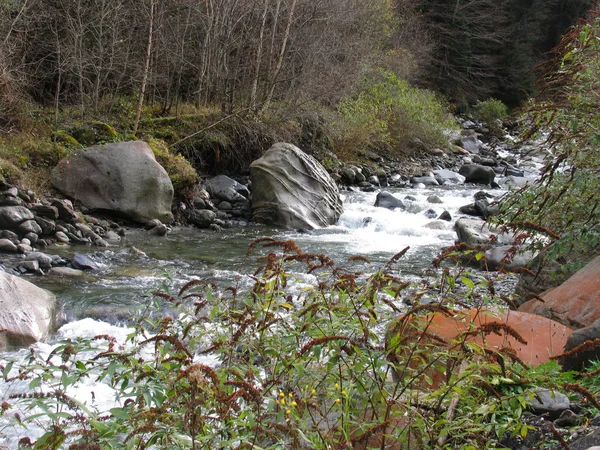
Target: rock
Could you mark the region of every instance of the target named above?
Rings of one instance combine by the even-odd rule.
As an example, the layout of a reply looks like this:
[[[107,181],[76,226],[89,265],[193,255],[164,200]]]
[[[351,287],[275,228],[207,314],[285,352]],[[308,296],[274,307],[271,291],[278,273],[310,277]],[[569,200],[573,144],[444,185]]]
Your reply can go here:
[[[386,191],[382,191],[377,194],[374,206],[376,207],[380,207],[392,210],[398,208],[405,209],[404,203],[399,199],[390,193]]]
[[[562,323],[575,328],[582,328],[591,325],[600,318],[600,256],[594,259],[559,286],[541,294],[543,302],[535,299],[527,302],[521,306],[518,310],[533,313],[546,317],[550,317]]]
[[[432,195],[426,198],[428,203],[437,204],[442,204],[443,202],[438,195]]]
[[[200,228],[207,229],[214,222],[217,217],[216,213],[210,210],[187,210],[186,213],[186,219],[191,223]]]
[[[156,218],[166,223],[172,222],[171,204],[173,199],[173,187],[166,171],[158,164],[150,147],[142,141],[135,141],[99,145],[77,151],[70,156],[61,160],[52,172],[51,179],[53,185],[64,194],[80,201],[89,209],[121,215],[138,222],[144,223],[151,219]]]
[[[53,276],[63,277],[70,278],[78,278],[84,276],[84,271],[77,269],[66,267],[54,267],[49,270],[47,274]]]
[[[157,219],[152,219],[147,222],[146,221],[145,228],[146,230],[150,230],[155,227],[163,224]]]
[[[0,208],[0,228],[5,229],[14,230],[21,224],[26,221],[33,220],[34,216],[30,210],[23,206],[4,206]]]
[[[206,189],[212,197],[231,202],[243,201],[249,198],[250,193],[247,187],[240,183],[224,175],[220,175],[213,178],[205,183]]]
[[[253,162],[250,167],[253,188],[252,219],[257,222],[297,229],[313,229],[335,224],[343,210],[343,204],[336,184],[320,163],[293,145],[284,143],[274,144],[260,159]]]
[[[349,185],[353,185],[355,182],[356,172],[352,167],[348,166],[344,166],[341,171],[341,175],[342,179],[345,183]]]
[[[525,267],[530,262],[534,255],[531,251],[519,252],[513,255],[514,247],[510,245],[503,245],[490,248],[485,253],[486,261],[481,261],[483,266],[488,270],[492,270],[493,271],[501,269],[508,270],[513,270]]]
[[[424,213],[424,215],[428,218],[432,219],[436,218],[438,214],[437,214],[435,210],[431,209],[427,209]]]
[[[565,409],[560,415],[554,422],[555,427],[563,428],[566,427],[571,427],[577,425],[579,422],[579,418],[574,412],[569,409]]]
[[[0,252],[9,253],[16,253],[17,251],[17,246],[10,240],[5,238],[1,238],[3,239],[0,239]]]
[[[518,189],[526,186],[530,184],[534,184],[536,180],[531,178],[512,176],[507,176],[501,181],[504,185],[512,189]]]
[[[37,261],[42,269],[46,270],[51,268],[53,261],[52,257],[46,253],[38,252],[31,252],[26,256],[25,261]]]
[[[94,261],[88,256],[80,253],[76,253],[73,257],[71,263],[73,268],[83,270],[92,270],[90,271],[98,270],[99,268],[98,264]]]
[[[478,184],[491,185],[495,178],[495,174],[494,170],[489,167],[484,166],[475,164],[465,164],[460,167],[459,173],[465,177],[465,181],[469,183],[474,183]]]
[[[574,268],[581,267],[586,263],[590,261],[600,253],[600,248],[589,247],[584,244],[583,248],[579,247],[572,248],[565,254],[561,256],[560,263],[548,257],[548,252],[551,252],[553,245],[562,245],[560,240],[546,249],[544,249],[537,255],[533,258],[528,267],[532,274],[525,272],[521,274],[517,285],[515,291],[521,297],[515,300],[524,302],[530,293],[539,294],[547,290],[560,285],[576,272]]]
[[[548,414],[551,419],[559,417],[563,412],[571,407],[571,402],[567,396],[557,391],[543,388],[535,389],[535,396],[527,403],[534,411],[537,415]]]
[[[374,175],[371,175],[366,181],[372,185],[378,187],[380,186],[380,180],[378,176]]]
[[[166,236],[168,232],[168,227],[164,224],[161,223],[147,231],[150,235],[159,236]]]
[[[425,345],[442,345],[441,342],[445,342],[445,346],[460,346],[464,343],[456,340],[461,333],[480,327],[484,324],[495,322],[503,323],[509,326],[519,334],[526,344],[520,342],[500,329],[499,334],[491,333],[484,336],[480,334],[467,338],[467,342],[476,342],[488,349],[497,351],[504,347],[512,348],[520,360],[527,364],[535,366],[549,361],[551,357],[559,355],[573,329],[541,316],[513,311],[500,312],[492,310],[478,309],[460,311],[454,311],[451,317],[436,312],[425,316],[412,316],[408,323],[403,316],[391,322],[387,329],[385,337],[386,346],[392,362],[400,361],[408,355],[404,352],[411,352],[410,345],[417,339]],[[430,369],[425,372],[433,380],[433,386],[437,386],[447,375],[435,369]],[[410,363],[413,370],[428,364],[423,353],[417,351],[418,356]],[[428,334],[438,339],[434,340],[424,336],[419,338],[421,331],[426,329]],[[402,379],[403,373],[395,373]],[[423,385],[432,387],[423,381]]]
[[[465,181],[465,177],[458,173],[450,170],[444,169],[440,169],[436,170],[433,170],[433,174],[440,184],[463,184]]]
[[[129,249],[129,253],[131,253],[131,254],[143,257],[147,257],[147,254],[141,250],[133,246],[132,245]]]
[[[42,229],[39,225],[35,220],[26,220],[20,224],[15,230],[19,235],[23,236],[29,233],[42,234]]]
[[[513,237],[506,233],[501,232],[499,228],[495,226],[491,226],[484,221],[479,219],[461,218],[456,222],[455,227],[458,237],[458,243],[463,242],[469,245],[489,245],[493,243],[501,245],[512,245],[513,241]]]
[[[218,209],[222,211],[232,211],[233,209],[233,207],[231,203],[227,201],[221,201],[217,206]]]
[[[451,215],[448,211],[443,211],[438,218],[439,220],[450,221],[452,220],[452,216]]]
[[[417,185],[422,184],[425,186],[437,186],[440,184],[436,179],[435,177],[431,176],[414,176],[416,177],[412,177],[410,181],[412,185]]]
[[[40,228],[42,231],[42,235],[46,236],[50,236],[54,234],[55,233],[56,225],[54,221],[52,220],[41,217],[36,217],[35,219],[36,223],[40,226]]]
[[[480,151],[482,146],[482,142],[478,139],[474,131],[465,131],[461,139],[460,144],[461,147],[471,153],[478,154]]]
[[[55,234],[57,241],[65,243],[71,242],[68,236],[63,232],[59,231],[58,230]]]
[[[4,350],[13,346],[26,346],[47,337],[54,322],[54,316],[57,305],[56,296],[24,280],[4,272],[0,272],[0,328],[7,330],[0,334],[0,348]]]
[[[565,371],[575,370],[580,371],[594,361],[600,359],[600,346],[592,346],[589,348],[578,352],[574,354],[558,359]],[[576,330],[570,335],[564,348],[564,352],[568,352],[585,343],[600,338],[600,318],[590,325]]]
[[[33,249],[30,245],[24,244],[23,245],[22,243],[17,245],[17,251],[22,254],[26,254],[32,252],[33,250]]]
[[[31,210],[35,215],[53,220],[55,220],[59,218],[58,208],[55,206],[37,204],[31,206]]]
[[[26,269],[27,271],[36,272],[40,270],[40,265],[38,261],[36,260],[25,260],[27,261],[22,261],[20,265]]]
[[[75,223],[80,219],[74,209],[73,205],[70,200],[64,199],[60,200],[55,198],[52,202],[52,206],[56,207],[59,215],[59,219],[65,222],[70,223]]]
[[[422,226],[425,228],[436,230],[445,230],[448,228],[448,224],[446,222],[437,220],[428,223]]]

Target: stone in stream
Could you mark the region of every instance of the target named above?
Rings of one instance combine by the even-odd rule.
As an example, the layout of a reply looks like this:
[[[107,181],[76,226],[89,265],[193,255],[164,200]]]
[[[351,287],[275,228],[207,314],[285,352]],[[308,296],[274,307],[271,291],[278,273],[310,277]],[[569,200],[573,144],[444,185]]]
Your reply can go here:
[[[325,169],[318,161],[295,146],[287,143],[276,143],[263,156],[250,164],[250,170],[253,188],[252,201],[252,219],[256,222],[297,229],[314,229],[335,224],[343,212],[343,204],[337,186]]]
[[[464,175],[466,183],[474,183],[478,184],[491,185],[494,181],[496,175],[493,169],[489,167],[475,164],[464,164],[459,170],[459,174]]]
[[[386,191],[382,191],[377,194],[374,206],[376,207],[380,207],[393,210],[397,208],[401,209],[405,209],[405,204],[399,199],[392,194]]]
[[[99,268],[98,264],[86,255],[80,253],[76,253],[72,259],[71,264],[75,269],[86,270],[98,270]]]

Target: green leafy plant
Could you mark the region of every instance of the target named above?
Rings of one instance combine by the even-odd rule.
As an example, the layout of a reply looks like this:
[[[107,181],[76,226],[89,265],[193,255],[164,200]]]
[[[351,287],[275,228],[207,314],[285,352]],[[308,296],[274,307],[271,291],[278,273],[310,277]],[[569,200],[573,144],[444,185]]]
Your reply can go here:
[[[596,188],[600,162],[598,155],[600,115],[600,102],[596,94],[599,87],[600,64],[598,56],[600,52],[600,19],[596,18],[587,23],[583,23],[566,35],[556,51],[558,55],[548,66],[545,78],[546,85],[545,100],[534,103],[522,120],[528,124],[526,138],[537,137],[548,151],[548,158],[539,182],[512,193],[503,203],[504,219],[513,229],[523,230],[538,238],[533,240],[532,247],[540,247],[555,242],[548,250],[549,256],[556,259],[577,248],[583,253],[588,250],[600,248],[600,197]]]
[[[351,146],[355,150],[383,147],[394,153],[403,153],[418,140],[427,148],[448,147],[448,132],[456,127],[454,120],[438,97],[432,92],[416,88],[390,72],[381,70],[371,77],[365,78],[362,88],[354,95],[341,101],[338,107],[344,122],[338,125],[340,135],[335,148]]]
[[[479,118],[486,122],[491,123],[497,120],[505,119],[508,115],[508,108],[501,100],[490,98],[484,101],[479,101],[476,103],[474,108],[476,113]]]
[[[241,292],[234,286],[221,290],[200,280],[192,280],[173,293],[161,288],[141,312],[125,343],[107,335],[59,341],[49,355],[32,349],[25,361],[19,357],[2,367],[3,391],[10,393],[2,405],[1,415],[13,419],[2,432],[8,435],[24,428],[34,433],[20,441],[23,448],[71,448],[134,449],[143,448],[242,449],[417,448],[422,449],[493,448],[505,433],[524,435],[529,429],[521,418],[531,388],[554,376],[554,368],[530,370],[507,352],[490,352],[461,336],[450,345],[427,341],[426,325],[430,312],[449,310],[439,303],[419,306],[418,299],[428,295],[443,303],[456,302],[460,281],[471,278],[462,268],[457,275],[446,270],[441,283],[412,285],[393,276],[394,265],[407,249],[394,256],[383,268],[369,277],[338,267],[325,255],[304,253],[292,242],[260,237],[249,247],[248,258],[261,246],[268,250],[249,290]],[[76,400],[75,391],[88,379],[101,384],[114,393],[114,404],[104,409]],[[385,339],[380,324],[401,313],[396,304],[403,298],[411,297],[417,304],[397,320],[409,328],[402,334],[393,332]],[[493,289],[475,279],[460,299],[467,301],[492,294]],[[295,274],[303,267],[316,283],[307,286]],[[444,380],[435,386],[428,380],[430,369],[444,374]],[[492,330],[474,329],[470,333],[486,335]]]

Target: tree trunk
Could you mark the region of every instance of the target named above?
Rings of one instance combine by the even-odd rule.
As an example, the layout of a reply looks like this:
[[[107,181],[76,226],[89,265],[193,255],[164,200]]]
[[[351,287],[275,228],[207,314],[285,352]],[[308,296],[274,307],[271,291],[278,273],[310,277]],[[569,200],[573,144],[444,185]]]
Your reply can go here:
[[[256,103],[256,99],[259,76],[260,76],[260,69],[262,56],[263,44],[264,33],[266,22],[267,15],[269,4],[269,0],[264,0],[265,5],[263,12],[261,26],[259,34],[259,38],[255,66],[255,70],[254,77],[252,81],[250,100],[250,107],[254,108]]]
[[[136,115],[133,130],[133,134],[136,134],[138,129],[143,103],[149,71],[151,58],[154,14],[155,8],[155,0],[150,0],[150,10],[148,34],[147,45],[145,59],[145,64],[142,81],[138,103],[136,110]]]
[[[290,8],[288,20],[283,38],[281,47],[276,67],[270,82],[270,89],[261,111],[266,111],[270,105],[273,97],[278,77],[280,73],[282,68],[283,62],[286,52],[287,42],[289,38],[291,27],[293,21],[294,11],[296,6],[297,0],[293,0]]]

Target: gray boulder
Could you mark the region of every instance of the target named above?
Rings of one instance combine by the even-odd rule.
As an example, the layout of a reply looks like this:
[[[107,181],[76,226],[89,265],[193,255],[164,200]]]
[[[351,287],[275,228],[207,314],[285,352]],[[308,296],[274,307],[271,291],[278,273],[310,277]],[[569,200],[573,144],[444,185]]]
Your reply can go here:
[[[72,259],[71,264],[75,269],[84,270],[88,270],[92,271],[94,270],[98,270],[99,268],[98,264],[88,256],[80,253],[76,253]]]
[[[0,271],[0,328],[5,329],[0,335],[0,350],[15,346],[25,346],[46,338],[53,324],[57,305],[56,296],[24,280],[4,272]]]
[[[229,202],[244,201],[249,197],[249,191],[247,187],[236,181],[224,175],[219,175],[206,182],[206,189],[212,197]]]
[[[509,245],[501,245],[503,246],[492,247],[485,252],[486,260],[484,266],[489,270],[497,270],[501,268],[507,270],[512,270],[525,267],[535,255],[529,251],[518,252],[513,255],[513,246]]]
[[[465,181],[465,177],[458,173],[450,170],[444,169],[439,169],[437,170],[433,170],[433,173],[437,181],[441,184],[463,184]]]
[[[460,141],[460,146],[469,152],[477,154],[480,152],[482,146],[482,142],[478,139],[476,133],[473,131],[464,131]]]
[[[319,162],[293,145],[285,143],[276,143],[264,155],[250,165],[250,170],[253,188],[252,219],[257,222],[291,228],[314,229],[334,224],[343,213],[343,204],[335,182]]]
[[[412,185],[422,184],[426,186],[437,186],[440,184],[436,179],[435,177],[431,176],[414,176],[416,177],[412,177],[410,181]]]
[[[399,199],[390,193],[385,191],[383,191],[379,193],[378,192],[374,206],[379,207],[390,209],[397,209],[395,208],[405,209],[404,203]]]
[[[463,242],[469,245],[490,245],[493,243],[500,245],[512,245],[514,239],[512,235],[502,232],[497,226],[491,226],[483,220],[468,218],[460,218],[455,224],[455,229],[457,233],[459,243]]]
[[[496,175],[493,169],[489,167],[475,164],[464,164],[459,170],[459,174],[464,176],[466,182],[479,184],[490,185],[494,180]]]
[[[0,228],[12,230],[17,228],[20,224],[26,221],[34,219],[34,215],[30,210],[23,206],[5,206],[0,208]]]
[[[187,220],[191,223],[200,228],[209,228],[213,224],[217,217],[216,213],[210,210],[188,210],[186,216]]]
[[[138,222],[144,223],[151,219],[156,218],[166,223],[172,222],[171,205],[174,193],[172,184],[166,171],[156,162],[153,152],[147,144],[141,141],[132,141],[95,146],[77,151],[72,155],[64,159],[53,169],[51,177],[52,184],[65,195],[78,200],[91,210],[104,211],[124,216]]]

